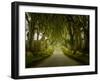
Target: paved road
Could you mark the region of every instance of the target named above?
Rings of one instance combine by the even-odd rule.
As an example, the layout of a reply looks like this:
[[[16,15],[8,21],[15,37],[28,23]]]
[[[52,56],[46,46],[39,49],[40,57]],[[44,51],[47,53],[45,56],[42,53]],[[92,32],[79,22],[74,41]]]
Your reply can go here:
[[[73,59],[69,57],[65,56],[60,48],[56,48],[54,52],[53,51],[53,55],[46,59],[42,61],[37,65],[35,66],[38,67],[44,67],[57,66],[71,66],[76,65],[80,65],[82,64]]]

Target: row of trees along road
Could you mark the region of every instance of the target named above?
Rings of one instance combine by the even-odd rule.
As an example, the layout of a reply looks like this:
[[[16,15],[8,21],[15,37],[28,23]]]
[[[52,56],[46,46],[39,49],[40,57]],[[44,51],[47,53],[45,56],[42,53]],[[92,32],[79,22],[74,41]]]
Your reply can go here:
[[[43,44],[45,49],[49,46],[47,45],[57,45],[55,44],[59,43],[67,48],[71,50],[73,50],[73,54],[75,54],[77,50],[78,51],[83,51],[87,53],[88,53],[89,49],[89,16],[87,15],[74,15],[58,14],[51,14],[35,13],[27,13],[29,12],[25,13],[25,19],[27,20],[25,20],[27,24],[26,29],[27,33],[26,34],[28,43],[27,50],[33,50],[34,46],[32,48],[33,40],[35,43],[35,45],[37,41],[38,43],[38,45],[34,47],[38,47],[35,49],[39,49],[38,50],[43,48]],[[40,41],[45,43],[42,43],[42,48],[40,48],[41,46],[41,44],[39,44]],[[35,34],[37,35],[36,38],[34,38]],[[41,38],[40,40],[40,36],[41,34]]]

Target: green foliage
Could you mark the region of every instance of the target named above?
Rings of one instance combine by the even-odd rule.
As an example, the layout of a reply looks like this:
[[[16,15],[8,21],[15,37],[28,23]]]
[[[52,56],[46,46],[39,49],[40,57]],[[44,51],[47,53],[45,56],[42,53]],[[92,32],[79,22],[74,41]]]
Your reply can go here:
[[[27,64],[33,62],[38,61],[51,55],[53,50],[53,46],[57,45],[59,43],[63,46],[64,46],[69,49],[67,52],[69,54],[74,54],[78,57],[77,54],[82,52],[84,55],[89,54],[89,16],[87,15],[76,15],[54,14],[32,13],[28,13],[28,12],[25,14],[26,20],[28,23],[28,32],[29,32],[27,36],[28,38],[26,42],[26,55],[27,59],[29,59]],[[43,38],[39,39],[39,34],[42,33],[42,37]],[[37,34],[37,36],[36,41],[34,38],[35,34]],[[31,52],[31,54],[27,53],[30,52]],[[47,37],[47,39],[44,38]],[[81,57],[80,57],[79,58],[83,58]],[[27,56],[28,55],[30,56]]]
[[[49,48],[44,51],[31,52],[31,51],[26,52],[26,67],[31,67],[33,65],[37,64],[37,62],[41,62],[40,61],[45,59],[53,54],[53,50],[54,51],[52,47],[47,47]]]
[[[59,15],[55,14],[48,14],[34,13],[27,13],[26,15],[26,20],[27,20],[30,22],[28,23],[32,25],[31,26],[29,25],[30,32],[31,32],[30,34],[34,35],[34,29],[36,29],[37,27],[39,33],[40,32],[44,33],[44,36],[48,37],[49,42],[51,42],[51,44],[63,41],[64,39],[65,41],[65,44],[69,44],[71,48],[71,49],[76,50],[80,49],[79,48],[83,49],[86,48],[87,50],[88,46],[86,45],[90,42],[88,42],[89,38],[88,35],[89,37],[89,29],[88,24],[89,20],[89,16],[83,15],[67,15],[57,14]],[[28,20],[27,15],[28,14],[28,17],[29,15],[31,19],[30,21]],[[69,37],[67,37],[69,34],[70,38],[70,39],[66,39]],[[83,33],[83,37],[84,36],[82,39],[81,33]],[[30,39],[32,38],[31,36]],[[66,40],[68,41],[67,43]],[[84,39],[84,43],[83,41]]]
[[[26,60],[25,64],[26,62],[26,66],[28,66],[32,63],[33,59],[33,55],[32,52],[27,52],[25,62]]]
[[[81,52],[77,51],[76,54],[73,54],[74,51],[66,48],[67,47],[62,47],[62,49],[65,55],[70,57],[80,62],[80,63],[87,64],[88,66],[89,62],[89,58],[88,54],[86,55],[85,53],[85,55]]]

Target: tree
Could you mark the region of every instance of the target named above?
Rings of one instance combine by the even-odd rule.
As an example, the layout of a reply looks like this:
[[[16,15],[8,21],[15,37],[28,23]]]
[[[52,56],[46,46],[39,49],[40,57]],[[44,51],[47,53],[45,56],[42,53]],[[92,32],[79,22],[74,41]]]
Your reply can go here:
[[[50,14],[34,13],[26,13],[26,19],[28,23],[29,35],[28,34],[29,38],[29,43],[30,49],[32,49],[31,44],[32,46],[32,41],[34,41],[34,40],[33,36],[34,38],[35,33],[37,33],[37,41],[39,41],[39,35],[42,34],[41,42],[42,41],[47,39],[44,38],[48,37],[47,38],[51,45],[59,43],[63,44],[63,42],[65,46],[70,49],[74,51],[73,54],[75,54],[77,50],[81,50],[85,49],[83,50],[89,49],[89,27],[88,23],[89,19],[89,16],[83,15],[72,15],[56,14]]]

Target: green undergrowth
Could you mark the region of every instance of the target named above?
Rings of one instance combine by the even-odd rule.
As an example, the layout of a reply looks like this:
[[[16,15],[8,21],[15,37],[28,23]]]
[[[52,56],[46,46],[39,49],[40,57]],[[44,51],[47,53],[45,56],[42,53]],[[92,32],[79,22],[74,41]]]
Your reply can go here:
[[[84,65],[89,65],[89,55],[88,54],[84,54],[78,51],[74,54],[73,55],[73,51],[69,49],[65,48],[67,47],[62,47],[62,49],[65,55],[70,57],[71,58],[72,58],[78,61]]]
[[[37,63],[47,58],[52,55],[54,50],[53,49],[52,47],[48,47],[47,49],[43,51],[44,50],[35,52],[27,51],[26,54],[26,68],[31,67],[32,67],[37,64],[39,64]]]

